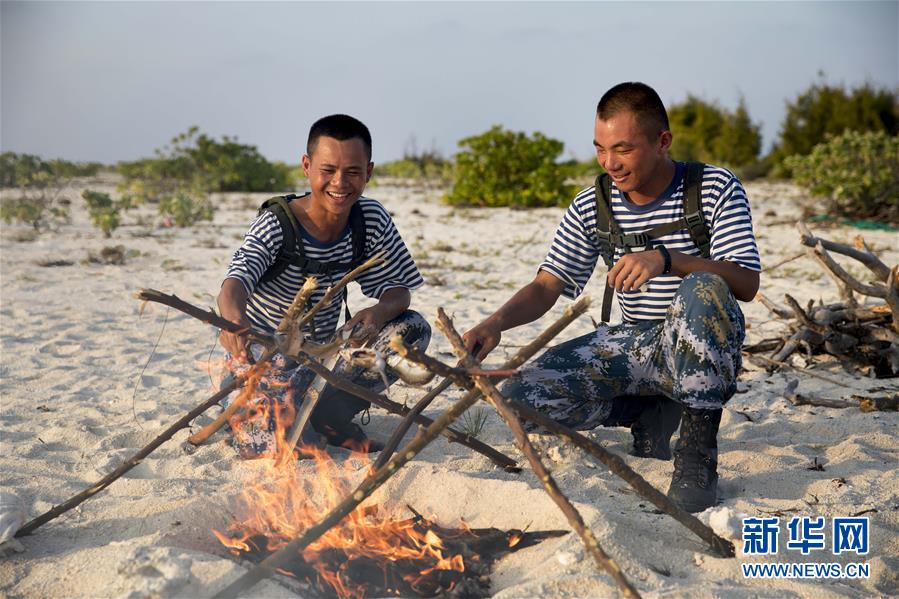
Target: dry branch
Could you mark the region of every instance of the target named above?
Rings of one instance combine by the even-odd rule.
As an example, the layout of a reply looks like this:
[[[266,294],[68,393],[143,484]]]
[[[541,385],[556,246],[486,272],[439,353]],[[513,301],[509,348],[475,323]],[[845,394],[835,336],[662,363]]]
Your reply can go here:
[[[180,430],[188,427],[191,421],[224,398],[238,386],[237,379],[186,414],[148,444],[123,463],[112,472],[84,491],[25,524],[14,536],[19,537],[28,535],[39,527],[75,507],[104,489],[131,469],[136,466],[153,451],[176,434]]]
[[[341,377],[333,375],[326,369],[316,362],[309,360],[303,364],[323,378],[334,387],[385,409],[394,414],[405,416],[412,412],[409,408],[391,400],[382,394],[376,393],[365,387],[356,384]],[[485,456],[498,466],[509,472],[516,472],[521,471],[516,462],[507,456],[473,437],[452,428],[447,428],[440,433],[451,442],[455,442],[465,446]],[[435,421],[421,414],[414,416],[414,421],[428,427]]]
[[[721,557],[731,557],[735,555],[732,543],[722,538],[691,514],[681,509],[666,496],[652,486],[641,476],[633,470],[618,456],[580,433],[560,424],[531,407],[508,398],[504,398],[507,405],[517,413],[519,417],[537,424],[587,452],[608,467],[611,472],[625,481],[640,495],[655,505],[708,543],[713,551]],[[405,355],[422,365],[428,365],[436,362],[445,367],[442,363],[410,347],[406,347]],[[473,386],[472,380],[456,375],[455,380],[461,386],[468,388]]]
[[[270,575],[347,516],[396,472],[446,429],[456,419],[479,399],[480,393],[473,390],[467,393],[424,430],[420,430],[413,440],[403,448],[384,466],[369,476],[347,497],[316,524],[306,530],[303,535],[293,540],[218,593],[216,598],[232,598],[249,589],[257,582]],[[585,312],[590,300],[584,295],[578,302],[567,308],[564,314],[530,344],[521,350],[504,365],[508,368],[516,368],[525,362],[576,318]]]
[[[535,474],[549,496],[562,512],[572,527],[581,538],[587,551],[593,558],[600,569],[606,571],[618,585],[625,597],[639,597],[640,595],[627,579],[617,562],[605,552],[592,532],[586,525],[580,513],[561,490],[544,464],[536,450],[530,442],[521,422],[515,413],[507,404],[496,388],[486,377],[475,376],[473,380],[487,400],[497,411],[512,431],[519,448],[528,460]],[[437,325],[450,341],[456,353],[466,366],[470,368],[476,367],[477,363],[468,353],[460,336],[453,326],[451,321],[442,309],[438,309]]]

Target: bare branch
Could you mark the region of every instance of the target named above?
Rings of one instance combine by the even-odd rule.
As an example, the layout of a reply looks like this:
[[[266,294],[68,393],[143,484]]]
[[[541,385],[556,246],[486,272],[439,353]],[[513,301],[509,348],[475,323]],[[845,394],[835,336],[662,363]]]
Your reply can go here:
[[[862,239],[861,245],[865,249],[859,249],[835,242],[819,238],[813,235],[803,221],[798,221],[797,226],[800,233],[800,242],[804,245],[815,249],[820,245],[823,249],[835,252],[852,258],[859,261],[875,274],[878,280],[885,282],[889,275],[889,268],[874,254],[868,248]]]

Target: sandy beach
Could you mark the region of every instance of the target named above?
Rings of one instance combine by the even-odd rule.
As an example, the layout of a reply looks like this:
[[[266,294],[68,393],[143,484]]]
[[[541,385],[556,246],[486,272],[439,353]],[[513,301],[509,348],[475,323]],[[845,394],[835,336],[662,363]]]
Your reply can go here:
[[[144,306],[132,296],[140,288],[160,289],[203,307],[212,307],[232,253],[266,194],[218,194],[215,220],[186,229],[156,227],[154,207],[141,207],[108,239],[91,226],[79,194],[82,188],[113,190],[110,181],[82,182],[66,193],[72,200],[72,223],[34,237],[26,226],[3,225],[0,231],[0,491],[17,495],[29,519],[87,488],[215,391],[222,351],[214,328],[156,303]],[[737,558],[712,557],[703,542],[641,498],[600,463],[551,436],[532,435],[562,489],[574,503],[601,544],[644,597],[864,597],[899,595],[899,414],[793,405],[785,397],[787,385],[796,379],[800,393],[832,398],[896,393],[899,379],[870,379],[851,374],[835,361],[822,359],[809,367],[835,383],[787,369],[772,375],[746,361],[737,395],[726,405],[719,435],[719,504],[699,519],[773,515],[781,517],[781,545],[786,542],[786,521],[793,516],[869,516],[870,555],[782,552],[778,558],[742,555],[738,527],[718,527],[737,541]],[[245,570],[211,534],[233,520],[238,493],[267,472],[263,462],[239,460],[224,429],[195,451],[185,451],[188,431],[182,431],[106,490],[9,547],[0,561],[0,597],[209,597]],[[366,190],[390,210],[427,283],[413,294],[413,307],[433,322],[441,306],[463,331],[479,322],[535,275],[564,209],[523,210],[454,208],[440,202],[440,191],[383,184]],[[447,527],[463,520],[472,526],[537,530],[569,528],[530,470],[509,474],[465,447],[438,439],[381,489],[372,500],[397,518],[408,518],[407,504]],[[513,554],[496,563],[491,588],[494,597],[605,597],[619,594],[613,579],[598,570],[574,532]],[[764,267],[802,252],[795,226],[805,193],[788,183],[749,183],[747,187]],[[800,302],[839,300],[833,281],[810,258],[804,256],[762,273],[761,292],[777,302],[788,292]],[[753,561],[869,563],[870,578],[858,580],[744,579],[739,564]],[[630,434],[625,428],[599,428],[587,433],[664,492],[668,487],[673,463],[629,457]],[[899,233],[831,227],[821,235],[846,243],[860,232],[887,265],[899,263]],[[541,321],[510,331],[486,363],[497,366],[560,315],[569,301],[563,300]],[[760,302],[743,304],[749,343],[773,335],[785,328]],[[491,409],[480,439],[524,464],[511,433]],[[373,407],[367,434],[385,441],[400,419]],[[251,597],[296,597],[295,587],[276,577],[254,587]],[[336,449],[332,457],[348,467],[351,485],[365,477],[365,464]],[[106,246],[124,245],[124,265],[90,262]],[[598,320],[604,273],[598,269],[585,292],[596,300],[588,313]],[[413,403],[425,390],[397,383],[389,395],[395,401]],[[424,412],[435,418],[462,394],[452,387]],[[436,329],[428,353],[453,362],[449,343]],[[583,316],[561,335],[560,341],[592,330],[591,319]],[[349,304],[356,309],[371,303],[352,285]],[[194,432],[219,413],[214,408],[193,423]],[[296,468],[314,478],[314,464],[302,460]]]

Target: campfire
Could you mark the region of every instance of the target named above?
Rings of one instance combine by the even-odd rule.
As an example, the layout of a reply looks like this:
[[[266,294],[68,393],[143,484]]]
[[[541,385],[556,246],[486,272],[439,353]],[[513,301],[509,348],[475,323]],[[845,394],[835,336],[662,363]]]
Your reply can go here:
[[[483,369],[465,349],[462,339],[444,310],[438,309],[436,325],[451,343],[460,363],[453,367],[395,339],[389,344],[398,355],[445,379],[409,407],[338,376],[329,365],[342,341],[319,345],[302,337],[301,332],[317,311],[330,302],[358,273],[384,260],[377,255],[328,288],[322,298],[306,311],[306,301],[318,283],[310,278],[299,291],[274,335],[245,330],[210,311],[198,308],[174,296],[146,288],[135,295],[143,301],[161,303],[229,332],[242,334],[266,348],[252,366],[188,412],[101,480],[22,526],[15,536],[24,536],[102,491],[202,414],[240,388],[246,389],[212,422],[188,437],[189,446],[199,447],[227,422],[236,431],[279,408],[276,401],[250,401],[270,361],[278,352],[293,359],[316,374],[300,409],[270,414],[281,427],[274,459],[264,461],[264,475],[240,497],[242,515],[216,536],[234,555],[259,563],[219,592],[216,597],[236,597],[275,572],[292,575],[306,582],[321,596],[360,597],[368,595],[481,596],[489,590],[489,566],[502,555],[568,531],[527,532],[469,528],[445,529],[413,511],[413,519],[392,520],[375,507],[362,505],[379,487],[439,436],[479,453],[507,472],[520,472],[517,461],[450,425],[483,397],[504,420],[539,483],[561,511],[598,568],[612,577],[624,597],[640,597],[617,562],[605,552],[576,508],[559,487],[525,432],[522,419],[536,424],[595,458],[642,496],[698,537],[719,557],[735,557],[735,547],[689,513],[677,507],[622,460],[591,439],[552,420],[530,406],[501,397],[490,378],[506,376],[527,361],[588,308],[590,298],[582,297],[499,369]],[[300,451],[313,454],[313,477],[296,462],[295,445],[325,382],[403,417],[377,462],[369,468],[366,455],[354,453],[339,466],[326,454],[301,445]],[[454,383],[464,393],[434,420],[421,413],[430,402]],[[414,422],[420,425],[412,440],[400,449],[399,445]],[[286,437],[282,424],[293,422]],[[414,375],[419,386],[428,380]]]
[[[493,563],[508,552],[530,546],[546,538],[568,533],[564,531],[529,533],[515,530],[506,532],[495,529],[473,529],[462,523],[458,529],[443,528],[409,508],[414,517],[402,520],[390,518],[380,506],[361,506],[301,552],[297,552],[294,560],[277,571],[303,582],[314,594],[324,597],[355,598],[390,595],[431,597],[442,594],[469,597],[480,597],[489,595],[489,570]],[[243,515],[223,532],[212,531],[231,555],[257,563],[282,548],[333,509],[341,499],[352,492],[354,474],[368,471],[367,454],[354,452],[342,462],[334,459],[325,451],[305,446],[300,450],[313,455],[311,468],[299,468],[293,453],[265,461],[257,484],[248,487],[239,498],[238,512]],[[249,410],[250,417],[260,417],[263,411]]]

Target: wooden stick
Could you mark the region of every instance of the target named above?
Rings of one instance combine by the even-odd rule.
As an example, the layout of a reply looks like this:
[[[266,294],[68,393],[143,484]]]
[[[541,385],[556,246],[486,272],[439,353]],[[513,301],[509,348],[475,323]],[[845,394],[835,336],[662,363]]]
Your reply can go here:
[[[413,440],[399,451],[387,464],[369,476],[349,495],[316,524],[309,528],[299,537],[293,540],[237,579],[216,595],[216,599],[235,598],[241,593],[249,589],[257,582],[272,574],[343,519],[393,475],[447,428],[458,417],[478,401],[481,394],[474,390],[467,393],[424,430],[420,430]],[[569,306],[561,317],[532,342],[518,352],[505,366],[517,368],[533,355],[587,309],[590,299],[584,296],[574,306]]]
[[[617,455],[607,450],[597,443],[575,431],[555,421],[529,406],[508,398],[504,398],[506,404],[517,413],[519,417],[537,424],[587,452],[609,468],[611,472],[625,481],[641,496],[655,505],[708,543],[713,552],[722,557],[735,557],[735,551],[732,543],[714,533],[712,529],[705,525],[692,514],[680,508],[633,470]],[[410,348],[407,354],[410,359],[424,365],[430,360],[421,359],[422,353]],[[472,381],[463,377],[455,376],[456,383],[469,389],[473,385]]]
[[[405,359],[414,361],[427,367],[432,367],[431,372],[436,373],[440,369],[446,377],[438,386],[421,398],[404,418],[394,431],[371,469],[376,470],[386,464],[419,414],[440,394],[450,386],[454,378],[449,377],[464,373],[460,369],[450,367],[420,351],[413,347],[406,346],[398,335],[390,341],[390,347],[399,355]],[[517,371],[513,370],[493,370],[479,371],[486,376],[490,376],[502,373],[507,376],[511,376]],[[469,384],[466,388],[472,387],[469,380]],[[473,372],[481,369],[474,369]]]
[[[781,260],[774,264],[770,266],[763,268],[763,272],[769,273],[774,270],[785,264],[795,260],[802,257],[806,255],[806,252],[803,251],[794,255]]]
[[[748,355],[750,362],[754,362],[757,360],[763,361],[768,364],[792,369],[803,373],[814,378],[817,378],[842,387],[853,389],[855,388],[835,379],[819,374],[808,369],[796,366],[785,362],[781,362],[759,355]]]
[[[762,293],[758,293],[755,298],[758,301],[764,305],[770,312],[780,318],[789,318],[793,315],[790,311],[775,304]]]
[[[800,243],[811,248],[816,248],[820,245],[824,254],[828,250],[847,256],[859,261],[875,274],[880,281],[886,282],[890,269],[874,254],[867,249],[866,245],[862,242],[865,249],[859,249],[824,239],[819,238],[813,235],[803,221],[799,221],[796,225],[800,233]]]
[[[816,398],[803,395],[796,393],[787,395],[787,399],[795,406],[809,405],[812,406],[833,408],[840,409],[859,407],[857,403],[854,403],[843,400],[827,398]]]
[[[14,534],[17,538],[30,534],[39,527],[73,508],[101,491],[138,464],[153,451],[176,434],[180,430],[189,426],[190,422],[195,418],[223,399],[238,386],[239,378],[227,385],[186,414],[112,472],[87,489],[30,521]]]
[[[276,330],[276,334],[287,334],[286,344],[292,346],[300,346],[302,341],[300,328],[295,326],[296,320],[309,299],[317,287],[317,279],[309,277],[298,291]],[[215,420],[187,439],[192,445],[200,445],[227,423],[239,409],[243,407],[252,398],[253,392],[242,393],[231,402]],[[279,348],[273,341],[266,348],[256,365],[266,364],[279,352]]]
[[[387,464],[411,426],[421,414],[423,410],[431,404],[433,400],[451,386],[453,379],[447,377],[438,385],[419,400],[406,415],[394,431],[372,467],[375,471]]]
[[[383,250],[356,268],[345,275],[336,285],[328,288],[322,298],[300,318],[297,327],[300,330],[313,319],[317,312],[329,304],[337,293],[341,291],[354,279],[360,274],[366,270],[378,264],[386,262],[386,250]]]
[[[304,398],[300,408],[295,417],[288,435],[286,448],[290,452],[282,455],[292,455],[293,450],[305,429],[311,415],[321,397],[321,393],[326,383],[323,377],[317,376],[308,387]],[[323,368],[331,372],[337,362],[339,357],[336,352],[321,364]],[[314,358],[309,358],[310,361],[314,361]]]
[[[861,294],[879,298],[885,298],[887,294],[887,288],[882,284],[877,283],[870,285],[862,283],[853,277],[829,255],[824,247],[822,240],[819,240],[814,252],[814,256],[818,262],[835,275],[851,289]]]
[[[307,360],[304,365],[326,380],[332,386],[383,408],[389,412],[404,416],[412,412],[409,408],[391,400],[382,394],[376,393],[365,387],[358,385],[339,376],[334,375],[315,361]],[[509,472],[519,472],[520,470],[516,462],[504,454],[471,436],[458,431],[452,428],[448,428],[441,432],[449,441],[459,443],[485,456],[498,466]],[[414,417],[415,422],[428,426],[433,424],[434,420],[420,414]]]
[[[604,551],[576,508],[561,490],[529,440],[521,422],[492,383],[486,377],[474,376],[473,380],[487,400],[497,411],[512,431],[519,448],[526,457],[531,467],[547,493],[565,516],[569,523],[581,538],[588,553],[592,556],[598,567],[608,573],[618,585],[625,597],[635,598],[641,596],[627,579],[617,562]],[[466,367],[473,368],[478,364],[465,348],[463,340],[444,311],[438,308],[437,326],[449,340],[455,351]]]

